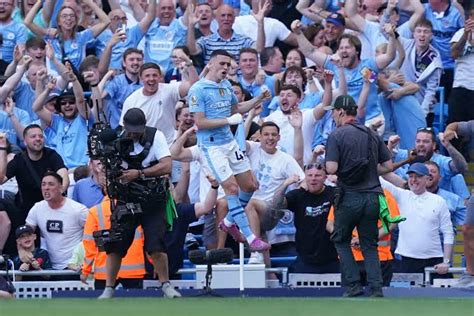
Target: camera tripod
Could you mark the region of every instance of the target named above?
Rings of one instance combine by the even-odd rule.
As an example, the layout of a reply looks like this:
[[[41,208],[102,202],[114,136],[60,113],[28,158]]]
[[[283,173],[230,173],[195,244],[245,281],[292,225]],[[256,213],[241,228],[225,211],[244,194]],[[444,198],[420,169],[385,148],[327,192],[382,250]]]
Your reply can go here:
[[[0,255],[0,264],[5,264],[5,279],[7,283],[7,290],[10,294],[14,295],[14,294],[16,290],[11,279],[9,271],[9,266],[10,264],[13,270],[14,268],[13,263],[9,256],[5,255]],[[14,270],[13,271],[13,281],[15,281]]]
[[[197,294],[196,297],[201,297],[205,296],[214,297],[223,297],[223,296],[214,292],[211,287],[212,275],[212,264],[209,260],[207,264],[207,269],[205,277],[205,285],[201,293]]]

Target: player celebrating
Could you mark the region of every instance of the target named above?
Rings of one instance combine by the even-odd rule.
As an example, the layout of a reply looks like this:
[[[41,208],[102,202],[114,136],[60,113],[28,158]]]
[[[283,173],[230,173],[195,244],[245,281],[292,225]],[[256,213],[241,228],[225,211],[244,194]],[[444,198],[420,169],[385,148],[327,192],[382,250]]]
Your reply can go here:
[[[249,161],[240,149],[232,134],[229,126],[239,124],[242,120],[242,114],[259,105],[265,100],[271,98],[268,91],[248,101],[239,103],[232,90],[231,83],[226,79],[231,63],[232,57],[226,50],[217,50],[212,53],[210,61],[207,66],[208,71],[204,78],[195,83],[189,91],[190,111],[195,113],[195,123],[198,129],[197,133],[198,145],[206,168],[219,182],[225,191],[229,211],[227,215],[219,225],[220,229],[230,234],[238,242],[248,242],[250,251],[263,251],[269,249],[270,245],[254,235],[250,228],[244,209],[258,185],[251,172]]]

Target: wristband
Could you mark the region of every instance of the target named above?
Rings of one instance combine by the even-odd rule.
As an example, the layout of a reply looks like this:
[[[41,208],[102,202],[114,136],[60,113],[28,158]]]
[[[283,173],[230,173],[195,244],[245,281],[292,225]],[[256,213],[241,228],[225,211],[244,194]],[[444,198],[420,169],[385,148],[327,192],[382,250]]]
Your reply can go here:
[[[218,190],[219,186],[220,185],[214,186],[211,185],[211,188],[215,190]]]
[[[0,150],[2,150],[6,151],[7,149],[7,147],[0,147]],[[1,250],[0,252],[1,254]]]
[[[6,115],[10,118],[16,114],[13,113],[9,113]]]
[[[99,85],[97,84],[90,84],[90,87],[96,87]]]

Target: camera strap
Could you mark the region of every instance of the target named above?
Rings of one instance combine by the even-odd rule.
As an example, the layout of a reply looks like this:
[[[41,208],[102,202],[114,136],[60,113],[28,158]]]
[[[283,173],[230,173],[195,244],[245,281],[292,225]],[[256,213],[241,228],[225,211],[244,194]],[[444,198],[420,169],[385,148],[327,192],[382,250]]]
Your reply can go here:
[[[153,144],[154,139],[157,129],[155,128],[149,127],[147,126],[145,130],[145,134],[143,139],[139,142],[144,148],[140,154],[132,156],[129,154],[127,154],[127,157],[124,157],[130,169],[140,169],[142,168],[141,164],[143,161],[148,155]]]

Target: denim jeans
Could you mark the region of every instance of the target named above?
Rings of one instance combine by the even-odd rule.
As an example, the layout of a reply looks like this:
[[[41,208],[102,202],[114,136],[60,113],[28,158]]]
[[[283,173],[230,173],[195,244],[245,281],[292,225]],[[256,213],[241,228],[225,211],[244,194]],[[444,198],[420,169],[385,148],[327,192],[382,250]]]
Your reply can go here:
[[[346,192],[335,209],[335,217],[334,230],[331,239],[335,244],[340,260],[343,277],[346,286],[352,286],[360,283],[360,271],[358,265],[353,256],[351,246],[352,233],[355,227],[358,231],[360,245],[364,258],[364,263],[367,276],[367,283],[373,289],[377,289],[382,287],[382,282],[381,271],[377,248],[378,236],[378,228],[377,224],[379,216],[379,210],[378,193]]]

